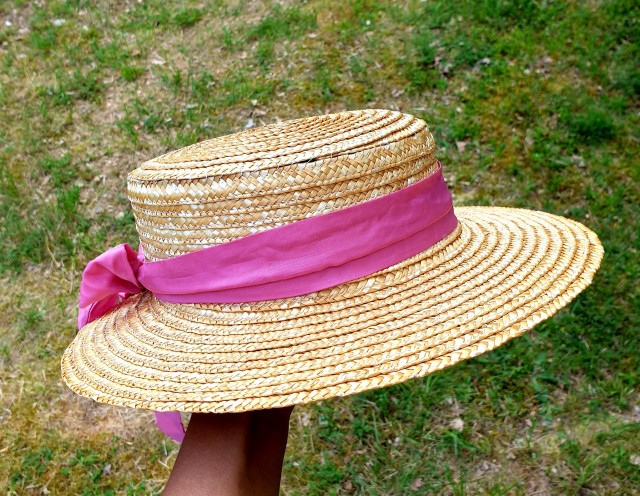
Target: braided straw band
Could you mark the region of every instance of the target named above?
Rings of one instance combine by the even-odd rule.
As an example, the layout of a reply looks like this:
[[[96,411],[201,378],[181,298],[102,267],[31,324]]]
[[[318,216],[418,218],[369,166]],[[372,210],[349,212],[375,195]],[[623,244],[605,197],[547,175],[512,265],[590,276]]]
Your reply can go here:
[[[90,262],[84,271],[80,291],[79,328],[101,316],[117,305],[122,298],[148,288],[159,300],[175,303],[232,303],[271,300],[309,294],[369,275],[391,266],[426,250],[453,232],[458,223],[453,211],[452,199],[439,167],[430,175],[414,184],[385,196],[349,207],[261,232],[223,244],[164,260],[147,263],[126,244],[114,247]],[[156,413],[156,420],[161,430],[174,439],[182,441],[183,433],[179,413]]]

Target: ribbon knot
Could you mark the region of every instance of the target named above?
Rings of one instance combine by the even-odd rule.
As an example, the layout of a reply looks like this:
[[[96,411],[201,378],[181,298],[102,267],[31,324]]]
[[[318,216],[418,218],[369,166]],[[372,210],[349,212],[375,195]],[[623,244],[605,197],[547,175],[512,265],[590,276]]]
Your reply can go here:
[[[139,292],[144,289],[138,278],[139,271],[144,262],[142,250],[138,253],[127,244],[123,243],[106,251],[87,264],[83,274],[80,289],[78,325],[79,330],[88,323],[98,318],[110,310],[126,297]]]

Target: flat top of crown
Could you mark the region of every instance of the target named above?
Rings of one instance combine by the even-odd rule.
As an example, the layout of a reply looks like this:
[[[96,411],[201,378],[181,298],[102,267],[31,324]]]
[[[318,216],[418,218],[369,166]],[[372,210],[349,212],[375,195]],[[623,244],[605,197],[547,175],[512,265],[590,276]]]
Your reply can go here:
[[[425,122],[410,115],[388,110],[369,109],[330,114],[286,121],[255,128],[236,133],[207,140],[173,151],[146,162],[130,173],[129,180],[146,181],[169,179],[192,179],[214,175],[239,173],[308,162],[324,157],[340,155],[390,143],[412,135],[426,128]]]

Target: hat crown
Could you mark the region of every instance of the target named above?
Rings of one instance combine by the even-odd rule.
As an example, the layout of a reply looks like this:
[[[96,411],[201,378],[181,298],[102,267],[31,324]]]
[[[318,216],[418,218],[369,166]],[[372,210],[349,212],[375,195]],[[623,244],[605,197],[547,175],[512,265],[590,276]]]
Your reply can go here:
[[[434,140],[425,122],[411,115],[385,110],[361,110],[286,121],[208,140],[176,150],[144,163],[128,175],[128,192],[145,256],[152,261],[170,258],[307,218],[355,205],[401,189],[429,175],[437,166]]]

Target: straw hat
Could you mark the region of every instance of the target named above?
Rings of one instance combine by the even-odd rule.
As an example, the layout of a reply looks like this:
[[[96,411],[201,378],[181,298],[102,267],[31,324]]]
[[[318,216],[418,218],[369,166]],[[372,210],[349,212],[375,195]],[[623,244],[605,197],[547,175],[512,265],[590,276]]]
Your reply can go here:
[[[114,309],[83,327],[62,357],[63,378],[73,391],[101,402],[160,411],[207,412],[235,412],[292,405],[357,393],[420,377],[488,351],[521,334],[559,310],[590,284],[604,253],[597,236],[579,222],[537,211],[494,207],[456,207],[457,228],[429,249],[376,273],[314,293],[284,299],[232,304],[177,304],[158,300],[147,290],[127,298]],[[301,119],[270,125],[194,144],[142,164],[128,176],[128,192],[145,256],[150,261],[162,260],[351,206],[398,191],[432,174],[438,168],[434,141],[425,123],[410,115],[384,110],[363,110]]]

